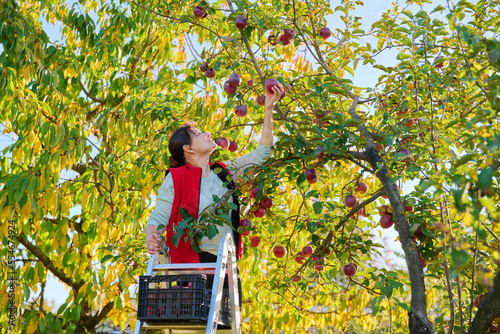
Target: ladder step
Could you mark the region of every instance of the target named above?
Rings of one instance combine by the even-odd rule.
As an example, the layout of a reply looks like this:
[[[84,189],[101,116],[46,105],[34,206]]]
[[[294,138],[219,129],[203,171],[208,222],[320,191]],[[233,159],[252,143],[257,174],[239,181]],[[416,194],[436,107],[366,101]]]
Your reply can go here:
[[[200,264],[192,263],[187,264],[154,264],[152,268],[152,272],[159,271],[168,271],[170,275],[193,274],[206,274],[211,275],[215,274],[216,263],[204,263]]]
[[[206,333],[205,329],[201,330],[190,330],[176,329],[172,329],[169,334],[204,334]],[[232,334],[232,333],[231,329],[218,329],[217,332],[217,334]]]
[[[216,263],[203,263],[199,264],[195,263],[179,263],[177,264],[154,264],[153,266],[153,270],[180,270],[184,269],[195,270],[203,270],[210,269],[214,270],[216,267]]]
[[[175,333],[190,333],[185,331],[195,331],[197,334],[201,329],[201,333],[205,333],[207,325],[207,322],[181,322],[177,321],[173,322],[157,321],[149,322],[143,323],[141,327],[145,329],[168,329],[175,330]],[[221,333],[225,333],[226,330],[230,333],[231,329],[227,329],[227,326],[226,329],[222,329],[218,329],[217,332],[221,331]]]

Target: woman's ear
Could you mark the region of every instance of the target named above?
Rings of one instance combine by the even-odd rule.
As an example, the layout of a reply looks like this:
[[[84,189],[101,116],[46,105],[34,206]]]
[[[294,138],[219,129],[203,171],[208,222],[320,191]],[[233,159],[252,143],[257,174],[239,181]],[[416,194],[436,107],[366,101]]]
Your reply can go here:
[[[186,152],[191,153],[192,151],[191,147],[188,145],[183,145],[183,149],[185,153]]]

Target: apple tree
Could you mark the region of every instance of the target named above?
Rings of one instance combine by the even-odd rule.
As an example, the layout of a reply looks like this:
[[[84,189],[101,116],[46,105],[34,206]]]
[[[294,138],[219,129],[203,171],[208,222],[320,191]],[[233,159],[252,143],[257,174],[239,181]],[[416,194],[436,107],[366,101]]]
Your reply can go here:
[[[242,201],[242,219],[252,220],[250,235],[245,237],[245,253],[239,264],[243,281],[243,330],[248,333],[301,332],[314,327],[321,332],[487,333],[499,330],[500,301],[498,200],[500,82],[499,1],[408,1],[393,4],[367,29],[357,13],[364,5],[361,1],[328,2],[319,0],[293,1],[83,1],[62,5],[57,2],[8,0],[1,4],[0,102],[4,131],[13,141],[2,153],[0,212],[4,245],[9,245],[8,230],[14,225],[17,246],[15,272],[18,279],[15,302],[19,307],[15,328],[22,333],[44,332],[93,333],[105,318],[122,327],[135,325],[135,304],[130,289],[145,269],[144,225],[154,205],[150,195],[158,190],[168,166],[168,133],[189,119],[216,138],[227,137],[227,149],[216,150],[213,161],[229,159],[254,150],[262,123],[264,87],[280,81],[288,91],[276,107],[274,157],[239,180],[236,190]],[[68,300],[55,312],[44,307],[44,288],[49,272],[70,289]],[[392,234],[391,248],[401,249],[403,266],[380,265],[377,259],[385,251],[376,234]],[[376,68],[380,74],[374,88],[359,84],[358,78],[366,67]],[[37,17],[62,26],[61,42],[50,39]],[[0,321],[7,328],[7,305]]]

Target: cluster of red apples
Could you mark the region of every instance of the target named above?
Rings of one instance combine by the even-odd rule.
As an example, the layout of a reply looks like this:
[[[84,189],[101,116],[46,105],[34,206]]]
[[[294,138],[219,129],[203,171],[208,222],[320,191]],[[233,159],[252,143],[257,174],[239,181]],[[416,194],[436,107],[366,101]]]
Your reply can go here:
[[[302,250],[295,255],[295,261],[299,264],[303,264],[306,259],[312,256],[311,261],[314,266],[315,271],[319,272],[324,270],[324,259],[331,254],[331,250],[328,248],[324,249],[322,255],[315,254],[313,257],[314,249],[312,246],[308,245],[302,248]],[[357,265],[353,263],[348,263],[350,264],[345,265],[343,269],[344,274],[348,277],[354,276],[357,271]],[[283,258],[287,252],[285,247],[281,245],[278,245],[273,248],[273,253],[275,257],[279,258]],[[293,277],[293,281],[296,282],[300,281],[301,277],[298,275]]]
[[[227,149],[232,152],[235,152],[238,148],[238,144],[234,141],[230,141],[225,137],[220,137],[215,141],[217,145],[223,149]]]
[[[273,206],[273,202],[272,198],[266,197],[265,197],[258,202],[255,203],[258,205],[258,209],[254,211],[253,210],[253,215],[258,218],[259,218],[263,217],[266,213],[266,209],[268,209],[272,207]],[[257,199],[258,194],[262,191],[258,188],[254,188],[251,192],[251,195],[253,199]]]
[[[296,35],[294,30],[292,29],[284,29],[282,34],[280,35],[278,39],[276,38],[274,34],[270,34],[268,37],[268,41],[271,45],[275,46],[281,41],[283,45],[287,45],[291,43],[295,36]]]
[[[238,230],[242,236],[248,236],[250,241],[250,246],[254,248],[259,246],[260,242],[260,238],[259,236],[249,236],[252,229],[253,225],[251,221],[247,219],[244,219],[240,220],[240,227]]]

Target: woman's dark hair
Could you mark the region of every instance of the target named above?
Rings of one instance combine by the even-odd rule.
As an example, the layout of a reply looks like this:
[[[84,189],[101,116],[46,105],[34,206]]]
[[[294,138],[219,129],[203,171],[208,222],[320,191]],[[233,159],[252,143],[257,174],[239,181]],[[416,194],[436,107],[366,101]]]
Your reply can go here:
[[[196,127],[196,124],[191,122],[187,122],[172,133],[169,143],[169,149],[171,156],[169,157],[170,163],[170,167],[174,167],[173,168],[182,166],[186,163],[184,154],[183,145],[191,145],[192,140],[191,135],[193,127]]]

